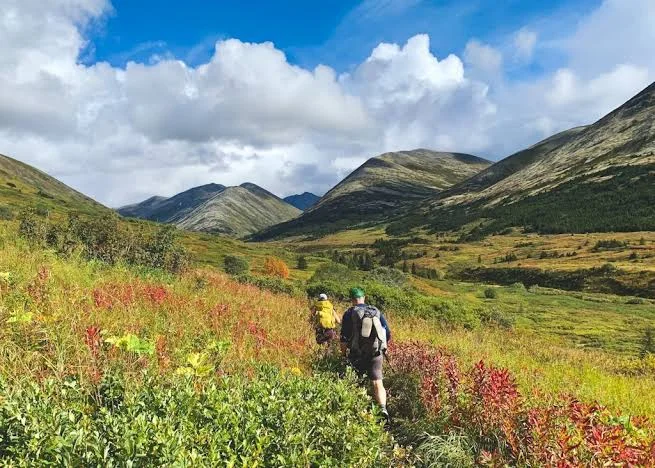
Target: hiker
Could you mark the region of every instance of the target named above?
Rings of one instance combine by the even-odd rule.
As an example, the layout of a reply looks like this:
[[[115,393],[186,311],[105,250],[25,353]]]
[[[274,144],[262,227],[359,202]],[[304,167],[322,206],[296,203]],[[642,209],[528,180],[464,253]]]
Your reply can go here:
[[[337,314],[333,305],[328,299],[327,295],[323,293],[319,295],[318,299],[311,308],[312,315],[311,319],[315,327],[316,335],[316,341],[318,345],[328,344],[337,339],[336,327],[337,323],[341,323],[340,319]]]
[[[361,375],[367,375],[372,384],[375,399],[380,406],[384,417],[389,421],[389,415],[386,408],[386,390],[383,384],[383,361],[387,346],[391,338],[391,333],[387,323],[381,312],[373,306],[366,304],[365,292],[360,288],[352,288],[349,293],[353,304],[344,314],[342,319],[341,340],[341,350],[343,355],[347,356],[355,370]]]

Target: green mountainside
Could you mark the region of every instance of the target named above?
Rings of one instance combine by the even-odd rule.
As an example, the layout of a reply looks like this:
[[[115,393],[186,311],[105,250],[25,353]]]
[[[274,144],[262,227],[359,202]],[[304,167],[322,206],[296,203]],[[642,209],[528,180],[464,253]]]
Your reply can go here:
[[[386,153],[368,160],[320,199],[318,203],[300,217],[287,223],[272,228],[255,236],[262,239],[299,234],[318,234],[361,225],[388,221],[398,214],[413,210],[417,203],[435,196],[443,190],[476,174],[489,166],[490,162],[472,155],[453,153],[436,152],[423,149],[418,150]]]
[[[154,196],[140,203],[122,207],[117,210],[122,216],[139,218],[154,221],[168,223],[174,223],[180,221],[198,207],[219,193],[223,191],[226,187],[222,185],[213,183],[190,189],[169,198]]]
[[[470,223],[477,223],[473,235],[481,235],[499,231],[511,226],[520,226],[543,233],[655,230],[655,82],[623,105],[592,125],[571,130],[557,135],[496,164],[478,176],[436,196],[419,210],[391,225],[389,231],[395,233],[406,232],[414,227],[427,225],[436,230],[454,229]],[[488,176],[499,173],[505,177]]]
[[[181,229],[225,234],[238,237],[243,237],[282,222],[287,221],[300,215],[301,211],[253,183],[245,183],[237,187],[228,187],[200,206],[176,223]]]
[[[90,214],[96,214],[109,211],[107,208],[88,197],[74,190],[58,180],[39,170],[26,164],[6,156],[0,154],[0,208],[6,216],[12,216],[25,209],[30,208],[58,212],[78,211]]]

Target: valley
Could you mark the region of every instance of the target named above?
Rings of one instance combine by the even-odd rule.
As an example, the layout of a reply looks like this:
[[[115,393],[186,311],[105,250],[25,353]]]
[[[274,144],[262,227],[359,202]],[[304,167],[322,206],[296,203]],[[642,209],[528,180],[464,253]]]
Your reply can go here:
[[[217,181],[168,197],[156,196],[112,211],[38,170],[0,155],[0,385],[0,428],[11,436],[0,443],[2,454],[27,463],[43,456],[53,463],[101,463],[108,446],[117,461],[145,457],[157,464],[179,464],[197,450],[204,463],[256,464],[264,454],[285,466],[351,465],[370,466],[429,466],[430,437],[455,437],[439,443],[443,451],[458,449],[466,466],[480,465],[488,452],[508,465],[538,466],[570,457],[571,466],[585,466],[590,460],[648,466],[655,448],[655,348],[655,166],[653,161],[655,90],[653,85],[595,124],[560,133],[496,163],[472,155],[424,150],[400,151],[372,157],[320,198],[307,192],[283,199],[252,183],[226,187]],[[366,289],[369,303],[382,309],[394,332],[388,371],[389,407],[396,421],[388,432],[378,420],[378,410],[336,354],[317,348],[307,308],[319,293],[327,293],[340,313],[348,307],[348,291],[353,285]],[[314,430],[316,414],[326,414],[322,434],[309,440],[299,436]],[[613,437],[593,443],[598,430]],[[352,439],[359,443],[356,451],[343,449]]]

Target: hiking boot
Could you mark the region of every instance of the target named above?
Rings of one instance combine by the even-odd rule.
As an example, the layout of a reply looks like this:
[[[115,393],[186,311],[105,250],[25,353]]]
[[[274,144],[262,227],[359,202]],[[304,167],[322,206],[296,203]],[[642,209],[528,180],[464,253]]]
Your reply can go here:
[[[382,408],[381,410],[381,414],[385,421],[385,425],[389,425],[391,423],[391,419],[387,409],[386,408]]]

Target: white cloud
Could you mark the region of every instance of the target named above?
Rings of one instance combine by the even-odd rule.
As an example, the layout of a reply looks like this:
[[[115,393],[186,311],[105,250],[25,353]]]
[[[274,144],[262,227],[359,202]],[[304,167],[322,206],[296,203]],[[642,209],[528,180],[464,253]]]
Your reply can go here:
[[[384,151],[425,147],[501,157],[553,132],[592,121],[628,99],[651,81],[655,73],[653,3],[648,0],[625,0],[642,10],[639,15],[617,0],[607,0],[569,34],[556,38],[567,63],[526,81],[511,81],[504,77],[501,51],[477,40],[469,41],[462,59],[452,54],[439,59],[431,52],[429,36],[420,33],[403,44],[379,43],[365,60],[343,75],[324,65],[310,70],[290,64],[283,52],[270,43],[254,44],[233,39],[218,41],[210,59],[196,67],[163,54],[145,63],[128,63],[123,69],[104,63],[84,66],[78,59],[88,45],[84,32],[112,8],[106,0],[5,0],[0,15],[0,43],[10,45],[0,48],[0,151],[32,163],[112,207],[154,194],[170,195],[203,182],[237,184],[249,180],[283,195],[306,190],[322,192],[368,157]],[[535,48],[538,29],[527,27],[508,40],[516,54],[525,62],[536,60],[543,47]],[[389,8],[410,8],[413,2],[389,0]]]
[[[464,53],[464,57],[467,64],[480,71],[485,74],[494,75],[500,72],[502,64],[502,56],[501,52],[492,47],[477,40],[470,40],[467,44]]]
[[[513,44],[515,49],[515,54],[518,59],[524,61],[531,61],[537,41],[538,36],[537,33],[526,28],[521,28],[514,36]]]

